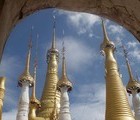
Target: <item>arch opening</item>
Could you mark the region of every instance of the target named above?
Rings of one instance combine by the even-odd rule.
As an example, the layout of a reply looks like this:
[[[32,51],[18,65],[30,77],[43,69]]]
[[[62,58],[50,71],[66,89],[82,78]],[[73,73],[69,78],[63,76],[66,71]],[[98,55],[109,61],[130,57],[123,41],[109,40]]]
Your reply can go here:
[[[102,40],[102,32],[101,28],[100,21],[97,16],[93,18],[93,15],[88,15],[88,16],[84,13],[74,14],[76,13],[62,12],[57,16],[57,29],[56,33],[58,37],[58,41],[57,45],[58,45],[61,52],[61,40],[65,39],[66,44],[68,53],[67,54],[67,60],[68,66],[67,66],[70,77],[76,85],[74,92],[80,92],[80,93],[77,99],[73,98],[70,101],[74,102],[73,107],[77,104],[77,108],[73,108],[73,112],[81,109],[81,113],[79,113],[79,116],[74,117],[79,119],[81,114],[85,113],[86,109],[89,108],[89,111],[93,112],[93,109],[91,107],[99,107],[99,110],[105,110],[100,106],[103,106],[105,101],[102,101],[104,98],[105,87],[103,79],[104,79],[104,63],[99,53],[99,47]],[[32,18],[37,22],[28,24],[26,22],[22,23],[21,27],[19,23],[19,28],[15,29],[15,37],[18,30],[18,38],[15,38],[15,44],[17,41],[19,46],[16,45],[20,54],[20,59],[19,57],[13,60],[13,64],[22,64],[23,66],[15,66],[20,68],[16,71],[21,71],[24,66],[25,57],[25,50],[30,32],[30,27],[33,23],[34,26],[33,37],[35,40],[35,34],[39,31],[40,37],[39,39],[45,41],[41,45],[42,50],[40,51],[41,57],[44,62],[40,66],[46,66],[43,64],[46,64],[44,58],[46,50],[46,44],[48,49],[50,46],[50,41],[52,37],[52,29],[53,23],[52,16],[52,11],[46,17],[42,23],[42,25],[38,26],[34,23],[38,23],[40,21],[36,19],[39,18],[38,13],[33,14],[38,17]],[[120,44],[117,42],[121,39],[125,40],[129,38],[128,46],[132,49],[139,51],[139,47],[135,38],[131,35],[126,30],[112,22],[107,22],[107,28],[111,39],[118,44]],[[44,71],[44,76],[47,69],[43,68],[38,78],[44,81],[46,76],[42,77],[42,71]],[[66,25],[64,38],[63,38],[62,34],[63,28],[62,23]],[[125,31],[127,36],[119,36],[122,38],[116,38]],[[127,73],[124,73],[123,76],[127,82]],[[44,16],[46,15],[45,11],[40,11],[43,13],[40,15]],[[120,48],[118,53],[118,55],[122,57]],[[123,59],[118,59],[119,63],[123,63]],[[83,100],[80,105],[78,104],[79,100]],[[121,71],[126,71],[124,66]],[[98,114],[97,118],[104,115]],[[73,77],[72,74],[74,73],[78,74]],[[40,94],[42,90],[38,90],[38,94]],[[134,56],[138,59],[137,63],[139,60],[138,56]],[[76,96],[76,94],[73,94],[72,97]],[[61,22],[65,19],[65,23]],[[22,40],[21,44],[18,40]],[[15,73],[17,77],[19,73]],[[102,75],[102,79],[98,77]],[[85,116],[81,118],[85,120]],[[6,59],[11,61],[11,59],[6,58]],[[14,80],[14,85],[17,83]],[[11,48],[15,49],[14,44],[13,47]],[[87,18],[89,20],[83,20]],[[87,30],[83,30],[84,27]],[[13,42],[10,39],[9,42]],[[7,50],[11,52],[11,49]],[[91,70],[92,67],[95,70]],[[83,78],[79,78],[80,75]],[[88,88],[90,83],[90,89]],[[17,95],[15,99],[18,99]],[[98,103],[93,105],[92,103]],[[75,22],[75,17],[77,19]],[[66,21],[69,19],[71,21]],[[51,22],[52,24],[47,24]],[[42,29],[40,32],[40,27]],[[22,26],[27,27],[23,28]],[[31,17],[33,16],[29,16],[29,18]],[[48,19],[48,23],[46,23],[47,21]],[[10,45],[12,44],[6,43]],[[93,48],[97,48],[96,50]],[[82,69],[80,69],[82,65]],[[15,67],[11,67],[12,69]],[[13,80],[17,79],[18,78],[13,79]],[[91,85],[91,81],[93,82]],[[137,49],[134,48],[137,47]],[[75,60],[75,62],[72,61]],[[115,31],[115,36],[114,34]],[[132,54],[135,52],[131,53]],[[69,62],[74,62],[72,63]],[[40,88],[42,87],[37,87]]]

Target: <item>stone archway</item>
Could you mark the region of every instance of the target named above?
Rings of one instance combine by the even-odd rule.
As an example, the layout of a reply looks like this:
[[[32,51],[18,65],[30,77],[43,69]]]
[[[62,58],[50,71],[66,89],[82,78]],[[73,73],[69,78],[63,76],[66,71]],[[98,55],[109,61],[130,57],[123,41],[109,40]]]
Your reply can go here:
[[[118,23],[123,26],[128,30],[140,41],[140,26],[139,28],[140,22],[140,13],[139,15],[140,7],[140,1],[138,0],[90,0],[1,0],[0,3],[0,59],[1,59],[5,44],[10,32],[15,25],[26,16],[38,10],[48,8],[54,7],[67,10],[74,11],[85,12],[102,16],[117,22]]]

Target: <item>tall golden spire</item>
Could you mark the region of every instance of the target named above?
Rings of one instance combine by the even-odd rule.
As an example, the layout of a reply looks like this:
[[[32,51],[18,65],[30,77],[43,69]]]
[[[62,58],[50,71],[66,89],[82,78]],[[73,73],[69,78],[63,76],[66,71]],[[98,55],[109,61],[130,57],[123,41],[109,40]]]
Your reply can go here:
[[[0,120],[2,120],[2,113],[3,101],[5,93],[5,82],[6,78],[4,77],[0,77]]]
[[[30,69],[30,59],[31,55],[32,41],[32,37],[31,37],[29,42],[29,46],[27,47],[29,47],[27,56],[25,68],[23,74],[20,75],[18,83],[19,86],[22,86],[22,82],[26,81],[25,80],[29,82],[30,83],[29,86],[31,87],[33,84],[33,78],[30,73],[29,71]]]
[[[65,50],[64,43],[63,41],[63,45],[62,54],[63,54],[62,61],[62,74],[61,78],[58,82],[58,86],[57,84],[58,88],[59,91],[62,86],[67,86],[68,87],[68,91],[71,91],[72,87],[72,84],[69,80],[67,76],[66,67],[65,53]]]
[[[55,31],[55,16],[54,19],[53,32],[52,47],[48,50],[47,59],[48,66],[47,70],[45,83],[41,99],[41,106],[42,106],[40,110],[38,112],[38,116],[44,117],[46,119],[51,120],[51,118],[54,108],[55,102],[56,104],[56,108],[59,113],[60,103],[60,93],[57,89],[56,91],[58,79],[58,65],[59,53],[57,49],[56,48]]]
[[[140,92],[140,83],[136,80],[134,79],[131,69],[128,59],[127,54],[127,52],[124,46],[122,46],[124,53],[125,61],[126,59],[126,63],[128,70],[129,76],[129,78],[130,76],[129,81],[126,87],[128,93],[131,94],[132,94],[132,90],[137,90],[137,92]]]
[[[125,93],[122,81],[119,74],[118,69],[117,63],[115,59],[113,54],[115,49],[115,47],[114,43],[109,40],[106,32],[105,27],[103,20],[102,19],[102,24],[104,35],[104,40],[102,44],[101,43],[101,47],[106,58],[105,60],[106,80],[106,112],[105,119],[108,120],[134,120],[134,117],[132,113],[128,102],[127,97]]]

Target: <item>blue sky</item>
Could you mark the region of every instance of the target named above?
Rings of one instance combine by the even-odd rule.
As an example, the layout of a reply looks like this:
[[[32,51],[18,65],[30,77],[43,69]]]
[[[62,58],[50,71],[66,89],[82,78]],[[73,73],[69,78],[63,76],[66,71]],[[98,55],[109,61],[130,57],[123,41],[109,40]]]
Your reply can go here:
[[[17,87],[18,77],[22,73],[24,68],[27,50],[27,45],[29,40],[31,28],[33,25],[34,27],[32,34],[33,40],[32,56],[31,63],[31,73],[33,73],[33,61],[35,56],[35,52],[36,34],[39,34],[38,62],[37,79],[37,97],[40,98],[44,84],[45,77],[47,68],[46,58],[46,54],[51,45],[53,26],[53,15],[57,16],[56,17],[56,29],[57,47],[61,53],[63,39],[65,42],[66,50],[67,68],[68,78],[72,81],[73,85],[73,91],[69,94],[70,96],[72,119],[75,120],[90,120],[88,119],[97,120],[104,120],[105,108],[105,90],[104,67],[104,57],[100,53],[100,44],[102,43],[103,37],[101,22],[100,17],[90,14],[83,13],[71,12],[55,9],[45,9],[37,12],[27,17],[18,23],[12,31],[8,39],[4,52],[0,69],[0,76],[7,76],[6,87],[6,93],[3,110],[3,120],[15,120],[20,92],[20,87]],[[129,57],[134,75],[140,74],[139,63],[140,65],[140,47],[137,40],[126,29],[111,21],[106,19],[105,22],[109,38],[116,44],[117,50],[115,54],[121,73],[123,77],[123,82],[125,86],[129,78],[121,48],[120,49],[121,44],[125,44],[127,49],[129,53]],[[60,55],[59,72],[59,76],[61,76],[61,57]],[[64,29],[64,35],[62,34]]]

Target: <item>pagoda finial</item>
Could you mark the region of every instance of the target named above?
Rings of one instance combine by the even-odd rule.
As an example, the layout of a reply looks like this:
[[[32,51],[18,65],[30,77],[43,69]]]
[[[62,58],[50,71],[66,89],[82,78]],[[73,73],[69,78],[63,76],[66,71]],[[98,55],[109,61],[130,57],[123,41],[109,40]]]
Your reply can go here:
[[[32,93],[32,98],[36,99],[36,94],[35,96],[36,90],[36,78],[37,66],[38,62],[37,64],[37,53],[38,45],[38,41],[39,35],[37,33],[36,46],[35,54],[34,65],[34,77],[33,75],[34,79],[34,83]]]
[[[50,62],[50,58],[52,54],[55,54],[58,62],[59,58],[59,52],[56,47],[56,41],[55,28],[55,16],[53,16],[54,19],[53,32],[52,47],[48,50],[47,57],[47,62],[49,63]]]
[[[134,79],[130,65],[128,59],[128,52],[127,52],[125,47],[123,46],[122,46],[124,54],[124,55],[126,62],[129,74],[130,80],[133,81]]]
[[[68,91],[71,91],[72,87],[72,84],[69,80],[67,76],[66,67],[65,53],[65,49],[64,42],[63,40],[62,47],[63,45],[62,54],[62,74],[61,78],[58,82],[58,89],[59,89],[63,86],[67,86],[68,87]]]
[[[65,55],[65,51],[64,40],[62,44],[63,45],[62,54],[62,75],[65,76],[66,74],[66,66]]]
[[[102,22],[102,26],[103,30],[104,38],[103,42],[100,47],[102,55],[104,55],[104,51],[105,53],[104,48],[109,47],[110,47],[114,50],[115,50],[115,46],[113,42],[109,40],[106,30],[104,22],[103,18],[102,20],[101,18]]]
[[[29,41],[28,48],[28,55],[26,63],[25,70],[26,71],[29,73],[30,60],[31,54],[32,42],[32,37]]]
[[[32,32],[33,26],[31,29],[30,37],[28,45],[28,53],[25,67],[25,72],[28,73],[29,73],[30,61],[31,54],[32,44]]]
[[[101,19],[102,21],[102,25],[104,37],[104,43],[106,41],[107,42],[108,41],[109,43],[109,40],[106,30],[103,18]]]
[[[55,34],[57,33],[55,33],[56,27],[56,19],[54,15],[53,17],[54,21],[53,26],[53,36],[52,45],[52,49],[55,49],[56,47],[56,38]]]
[[[31,102],[32,103],[36,103],[39,107],[40,105],[40,103],[38,99],[37,101],[36,94],[36,79],[37,65],[38,65],[37,60],[37,54],[38,44],[38,40],[39,36],[37,33],[36,47],[35,55],[34,64],[34,77],[33,75],[34,80],[34,84],[32,89]]]
[[[129,76],[129,78],[130,76],[129,81],[126,87],[128,93],[131,94],[132,94],[132,91],[135,90],[139,93],[140,91],[140,84],[137,79],[136,81],[135,78],[133,76],[130,65],[128,59],[128,55],[127,57],[128,52],[127,52],[125,47],[123,46],[122,46],[124,53],[124,57],[125,57],[128,70]]]
[[[66,68],[65,53],[65,47],[64,42],[63,40],[62,47],[63,45],[62,52],[62,74],[63,78],[64,76],[67,77]]]
[[[20,76],[18,84],[20,85],[18,86],[22,86],[22,82],[25,80],[29,81],[30,83],[30,88],[32,86],[33,82],[33,78],[30,73],[29,71],[30,69],[30,59],[31,55],[32,41],[32,30],[31,28],[31,33],[28,46],[28,52],[26,62],[24,71],[22,75]]]

